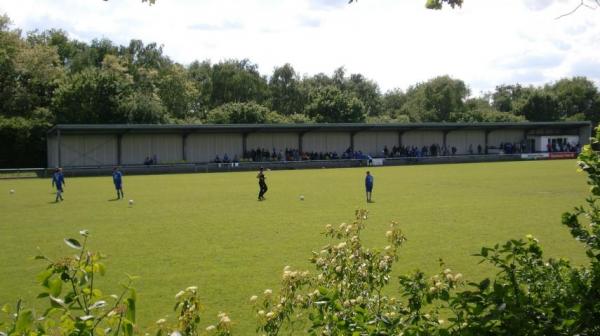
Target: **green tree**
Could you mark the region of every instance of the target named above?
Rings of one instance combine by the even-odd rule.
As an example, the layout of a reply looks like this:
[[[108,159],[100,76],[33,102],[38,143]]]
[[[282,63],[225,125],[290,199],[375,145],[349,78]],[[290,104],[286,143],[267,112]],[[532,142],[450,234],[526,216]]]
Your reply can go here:
[[[271,109],[285,115],[290,115],[301,112],[303,109],[303,96],[299,87],[299,77],[292,66],[288,62],[282,66],[275,68],[272,75],[269,80],[270,100]]]
[[[559,111],[559,105],[555,96],[542,88],[536,88],[524,99],[522,105],[517,108],[516,112],[517,115],[521,115],[529,121],[554,121],[559,120],[560,116]]]
[[[213,65],[211,73],[212,77],[212,87],[211,106],[217,106],[231,102],[244,102],[255,101],[262,104],[268,97],[268,86],[265,78],[261,77],[258,71],[258,66],[245,59],[243,60],[230,60],[218,63]]]
[[[518,116],[508,112],[500,112],[490,105],[488,98],[484,97],[480,98],[474,98],[468,99],[465,103],[465,110],[462,112],[451,112],[449,121],[456,122],[521,122],[527,120],[522,116]]]
[[[210,61],[201,62],[195,61],[190,64],[187,70],[188,75],[194,86],[197,92],[196,96],[193,103],[193,109],[199,114],[200,118],[205,118],[211,106],[211,98],[213,89],[212,76],[212,70]]]
[[[188,76],[184,67],[178,64],[174,64],[160,72],[159,76],[158,93],[164,106],[166,107],[169,114],[175,118],[183,119],[198,116],[197,112],[193,108],[198,95],[198,92],[193,82]]]
[[[308,105],[306,107],[306,114],[318,122],[325,122],[329,123],[342,122],[364,122],[366,117],[363,103],[353,95],[342,91],[335,86],[327,86],[310,93]]]
[[[280,123],[285,120],[282,116],[275,112],[270,111],[268,108],[254,102],[234,103],[236,102],[224,104],[212,110],[208,113],[207,120],[209,123],[220,124],[249,124],[272,123]]]
[[[398,117],[403,114],[401,114],[402,107],[407,101],[407,96],[402,90],[397,88],[389,91],[384,94],[382,98],[382,104],[383,114],[394,118]]]
[[[125,98],[131,93],[132,79],[126,72],[125,68],[114,55],[106,58],[102,68],[89,67],[80,72],[71,75],[61,82],[54,95],[52,105],[58,123],[121,123],[127,121],[119,108],[121,100]]]
[[[494,93],[492,95],[493,107],[499,111],[504,112],[514,112],[517,108],[522,102],[531,92],[534,89],[530,87],[523,87],[518,83],[514,85],[502,85],[496,86]]]
[[[595,103],[600,95],[595,84],[585,77],[575,77],[571,78],[565,78],[558,81],[552,85],[546,87],[556,97],[558,104],[559,119],[566,119],[580,116],[580,118],[589,118],[589,120],[598,121],[600,114],[600,106]]]
[[[469,89],[462,80],[454,79],[448,76],[440,76],[410,87],[406,92],[407,100],[401,109],[400,114],[410,115],[412,121],[425,122],[432,122],[447,121],[450,117],[451,112],[464,112],[464,101],[469,94]]]
[[[383,112],[381,93],[377,84],[373,81],[367,79],[361,74],[351,74],[345,85],[346,90],[354,94],[363,104],[365,108],[365,113],[369,116],[379,116]]]

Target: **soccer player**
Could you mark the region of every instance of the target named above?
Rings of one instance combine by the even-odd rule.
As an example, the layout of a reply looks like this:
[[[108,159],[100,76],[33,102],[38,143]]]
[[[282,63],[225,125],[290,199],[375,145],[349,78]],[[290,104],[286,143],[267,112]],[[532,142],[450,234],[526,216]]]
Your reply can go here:
[[[372,197],[372,192],[374,181],[374,177],[369,173],[371,172],[367,171],[365,180],[366,194],[367,202],[372,202],[371,195]]]
[[[258,200],[260,201],[265,200],[264,195],[267,191],[268,189],[265,180],[266,178],[264,174],[264,168],[260,167],[257,177],[259,181],[259,191]]]
[[[117,199],[125,198],[124,197],[124,195],[122,187],[122,172],[117,168],[119,167],[115,167],[114,166],[112,175],[113,179],[113,183],[114,183],[117,194]]]
[[[63,201],[64,200],[62,196],[63,190],[63,186],[66,185],[64,178],[64,175],[62,171],[62,168],[57,168],[54,173],[52,177],[52,186],[56,188],[57,192],[56,193],[56,197],[55,202]]]

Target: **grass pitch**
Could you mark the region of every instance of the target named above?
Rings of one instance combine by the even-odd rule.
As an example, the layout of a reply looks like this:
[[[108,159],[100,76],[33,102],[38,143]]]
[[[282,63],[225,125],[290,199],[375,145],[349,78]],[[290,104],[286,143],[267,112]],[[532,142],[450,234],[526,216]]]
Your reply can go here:
[[[408,240],[401,252],[401,259],[395,266],[395,274],[411,272],[418,268],[429,274],[439,271],[438,260],[441,256],[449,267],[463,273],[468,280],[493,275],[493,271],[471,256],[483,246],[530,234],[539,238],[547,256],[565,256],[582,263],[582,248],[571,239],[567,229],[560,225],[560,214],[583,202],[588,193],[584,175],[575,172],[575,160],[559,161],[465,164],[389,167],[370,167],[375,179],[372,204],[366,204],[364,193],[364,169],[327,169],[266,172],[269,189],[264,202],[257,202],[258,185],[255,172],[143,176],[124,176],[125,201],[112,201],[115,195],[111,177],[69,178],[67,172],[64,202],[55,205],[50,179],[0,180],[0,271],[0,305],[23,297],[29,306],[41,306],[47,303],[34,299],[39,290],[34,277],[46,265],[32,259],[38,247],[51,257],[73,253],[62,241],[64,237],[77,237],[79,229],[91,230],[90,248],[108,254],[107,273],[100,286],[108,294],[118,289],[117,283],[126,273],[142,276],[135,284],[138,291],[138,321],[142,328],[151,327],[154,321],[171,313],[175,293],[188,286],[197,285],[205,308],[202,326],[214,322],[219,311],[229,312],[237,335],[253,334],[255,323],[247,298],[268,288],[277,288],[282,268],[286,265],[313,270],[307,260],[312,250],[317,250],[327,241],[319,234],[327,223],[336,224],[351,220],[355,209],[368,208],[370,215],[364,235],[365,246],[384,247],[384,236],[389,220],[400,221]]]

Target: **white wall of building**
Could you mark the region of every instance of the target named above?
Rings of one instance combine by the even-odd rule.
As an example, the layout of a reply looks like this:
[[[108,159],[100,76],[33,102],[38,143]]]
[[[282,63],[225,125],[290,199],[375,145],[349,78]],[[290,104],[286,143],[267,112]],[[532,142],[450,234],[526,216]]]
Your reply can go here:
[[[152,158],[156,156],[158,163],[179,163],[183,161],[182,144],[182,136],[178,134],[127,134],[122,136],[122,164],[143,164],[146,157]]]
[[[501,130],[495,130],[490,132],[488,136],[488,146],[493,147],[498,147],[502,143],[521,143],[524,139],[525,130],[516,130],[505,129]]]
[[[117,163],[117,141],[115,135],[63,135],[61,138],[60,156],[61,160],[60,165],[64,167],[91,166],[113,165]],[[49,142],[48,163],[49,167],[55,167],[59,165],[58,156],[57,138],[53,137]]]
[[[336,152],[340,154],[346,151],[350,146],[350,132],[307,132],[303,138],[303,151],[308,152]]]
[[[355,134],[354,139],[354,147],[355,151],[360,151],[366,154],[368,154],[374,157],[378,156],[382,156],[385,145],[391,153],[392,147],[399,145],[398,144],[398,132],[392,132],[386,131],[378,132],[370,131],[368,132],[359,132]]]
[[[242,158],[243,139],[242,134],[232,133],[209,133],[205,134],[190,134],[187,139],[186,144],[186,158],[188,162],[212,162],[217,154],[222,159],[225,153],[229,156],[230,160],[234,158],[237,154],[238,158]]]
[[[469,154],[469,145],[471,145],[474,154],[477,154],[477,148],[479,144],[483,149],[485,146],[485,132],[482,130],[459,130],[455,131],[452,131],[447,134],[446,141],[446,145],[450,150],[453,146],[457,148],[457,154]]]
[[[402,145],[406,147],[415,146],[420,148],[424,146],[429,146],[433,144],[437,144],[442,146],[443,142],[443,131],[424,131],[416,130],[414,131],[408,131],[403,134],[402,139]]]
[[[256,148],[264,149],[270,152],[275,148],[276,152],[285,151],[286,148],[291,149],[298,149],[298,137],[299,137],[297,133],[250,133],[247,137],[246,144],[247,150],[258,149]]]

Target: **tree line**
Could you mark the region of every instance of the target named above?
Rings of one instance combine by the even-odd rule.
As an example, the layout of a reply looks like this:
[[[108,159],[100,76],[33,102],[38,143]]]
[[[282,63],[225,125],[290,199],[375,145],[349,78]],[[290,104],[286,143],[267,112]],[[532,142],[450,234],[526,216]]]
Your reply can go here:
[[[474,98],[463,80],[442,75],[406,88],[382,92],[377,83],[359,73],[350,74],[341,66],[330,74],[300,75],[290,63],[278,66],[267,76],[261,75],[257,65],[249,60],[195,61],[185,66],[171,60],[160,45],[132,39],[128,45],[119,45],[108,39],[96,39],[88,43],[69,38],[65,31],[58,29],[25,32],[11,26],[9,16],[0,16],[0,139],[9,145],[0,150],[0,165],[43,165],[45,131],[50,125],[60,123],[264,123],[357,122],[381,123],[396,122],[444,122],[591,120],[597,122],[600,115],[600,94],[595,84],[585,77],[566,78],[542,86],[500,85],[492,92]]]

